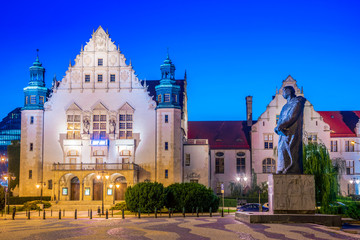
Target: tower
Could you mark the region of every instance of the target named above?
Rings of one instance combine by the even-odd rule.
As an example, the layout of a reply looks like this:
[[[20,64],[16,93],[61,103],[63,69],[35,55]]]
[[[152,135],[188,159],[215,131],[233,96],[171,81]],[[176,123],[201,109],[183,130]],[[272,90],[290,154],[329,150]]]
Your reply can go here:
[[[160,67],[161,73],[161,77],[160,84],[155,87],[157,99],[157,106],[156,110],[157,122],[157,129],[156,144],[157,148],[156,165],[156,181],[163,183],[166,186],[176,182],[182,182],[182,154],[183,146],[182,142],[183,136],[183,132],[181,126],[181,106],[179,100],[180,86],[176,85],[175,76],[175,66],[170,59],[168,54],[166,59]]]
[[[21,114],[21,140],[20,163],[20,177],[19,192],[20,196],[38,196],[42,194],[43,182],[43,145],[44,133],[43,129],[44,115],[44,104],[46,100],[46,95],[48,90],[45,86],[44,75],[45,77],[45,69],[40,62],[38,56],[30,69],[30,80],[27,87],[24,88],[25,99]]]

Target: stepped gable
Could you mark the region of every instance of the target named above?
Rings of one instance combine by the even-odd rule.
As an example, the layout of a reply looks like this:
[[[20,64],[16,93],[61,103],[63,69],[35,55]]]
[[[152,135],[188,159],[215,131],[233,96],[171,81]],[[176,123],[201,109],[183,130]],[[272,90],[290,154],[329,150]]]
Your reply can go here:
[[[332,137],[356,137],[356,131],[355,133],[356,124],[359,123],[360,115],[360,111],[318,111],[318,112],[322,117],[326,123],[330,125],[331,132],[330,135]]]
[[[250,149],[250,130],[252,129],[247,126],[247,121],[188,121],[188,139],[208,139],[209,144],[211,149]]]

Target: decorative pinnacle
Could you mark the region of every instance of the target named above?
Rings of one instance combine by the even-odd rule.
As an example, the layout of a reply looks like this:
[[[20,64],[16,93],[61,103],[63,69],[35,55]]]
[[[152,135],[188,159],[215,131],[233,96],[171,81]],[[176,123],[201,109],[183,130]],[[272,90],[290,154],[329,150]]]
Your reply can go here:
[[[167,47],[167,59],[169,59],[169,47]]]
[[[69,67],[72,67],[71,60],[70,58],[69,63]]]

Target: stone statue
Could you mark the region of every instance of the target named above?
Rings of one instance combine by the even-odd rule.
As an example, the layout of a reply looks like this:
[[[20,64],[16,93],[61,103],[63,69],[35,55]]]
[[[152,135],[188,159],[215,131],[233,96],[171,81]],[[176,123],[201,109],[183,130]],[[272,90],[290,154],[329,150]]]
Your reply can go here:
[[[88,119],[87,118],[83,120],[83,130],[84,134],[89,134],[90,123]]]
[[[275,133],[279,135],[278,150],[278,155],[277,174],[303,174],[303,151],[302,144],[303,111],[306,100],[304,97],[294,95],[296,90],[291,86],[285,86],[283,89],[283,97],[288,101],[282,108],[276,128],[274,129]]]
[[[109,122],[109,133],[115,133],[116,123],[114,119],[111,119]]]

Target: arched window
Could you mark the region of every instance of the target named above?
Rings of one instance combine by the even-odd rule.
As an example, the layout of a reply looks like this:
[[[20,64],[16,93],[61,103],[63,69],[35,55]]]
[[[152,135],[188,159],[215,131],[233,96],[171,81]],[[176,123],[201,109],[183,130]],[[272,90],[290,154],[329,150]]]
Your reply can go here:
[[[275,160],[271,158],[268,158],[264,159],[262,163],[263,169],[263,173],[273,173],[275,172],[276,164]]]
[[[223,174],[224,172],[224,153],[222,152],[216,152],[215,155],[215,173],[218,174]]]
[[[246,170],[245,171],[246,167],[245,154],[244,152],[238,152],[236,155],[236,170],[237,174],[245,174]]]

